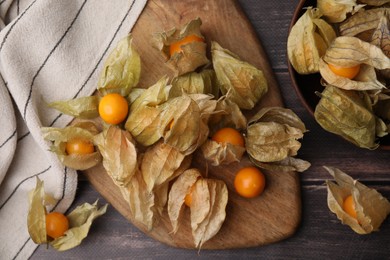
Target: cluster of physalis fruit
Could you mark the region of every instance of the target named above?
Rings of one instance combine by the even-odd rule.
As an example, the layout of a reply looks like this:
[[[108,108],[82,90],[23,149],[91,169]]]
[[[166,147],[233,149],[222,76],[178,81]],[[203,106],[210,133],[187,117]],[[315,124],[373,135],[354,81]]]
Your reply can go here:
[[[138,88],[141,72],[141,58],[132,44],[132,35],[121,40],[107,58],[99,80],[96,95],[69,100],[52,102],[48,105],[79,120],[66,128],[42,127],[44,139],[52,141],[51,150],[56,153],[64,165],[79,170],[91,168],[101,162],[107,173],[120,190],[124,198],[128,202],[133,220],[150,231],[166,207],[174,234],[177,230],[186,204],[191,210],[191,228],[195,247],[199,248],[219,231],[225,219],[228,200],[228,190],[224,181],[215,178],[211,178],[191,164],[194,153],[198,151],[210,165],[210,167],[239,162],[246,152],[254,166],[242,168],[236,175],[234,185],[237,193],[246,198],[258,197],[265,188],[266,177],[260,169],[283,171],[305,171],[311,164],[295,157],[301,145],[299,141],[306,130],[305,125],[293,111],[280,107],[262,107],[248,120],[242,111],[255,109],[258,102],[268,91],[267,81],[262,71],[239,57],[216,42],[211,41],[211,62],[207,57],[207,43],[200,29],[202,21],[198,18],[189,22],[181,30],[175,29],[156,34],[155,46],[167,59],[165,66],[171,66],[176,72],[174,79],[164,76],[149,88]]]

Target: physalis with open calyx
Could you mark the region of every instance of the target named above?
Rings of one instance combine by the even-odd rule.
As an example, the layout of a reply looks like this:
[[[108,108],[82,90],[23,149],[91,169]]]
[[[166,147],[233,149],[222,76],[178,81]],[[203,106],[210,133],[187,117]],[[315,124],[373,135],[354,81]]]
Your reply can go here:
[[[94,204],[84,203],[65,216],[64,214],[57,212],[48,212],[47,207],[49,206],[53,207],[57,203],[55,199],[44,191],[44,183],[37,177],[36,188],[29,193],[29,209],[27,222],[28,226],[28,231],[32,240],[38,244],[48,243],[54,248],[59,251],[64,251],[78,246],[87,235],[94,220],[105,213],[107,208],[107,204],[99,208],[97,205],[97,200]]]
[[[356,233],[363,234],[368,234],[374,231],[378,231],[380,226],[382,223],[390,213],[390,202],[377,191],[362,184],[337,168],[325,167],[325,168],[335,179],[336,183],[329,180],[327,181],[328,197],[328,206],[331,211],[335,213],[342,223],[351,227]]]

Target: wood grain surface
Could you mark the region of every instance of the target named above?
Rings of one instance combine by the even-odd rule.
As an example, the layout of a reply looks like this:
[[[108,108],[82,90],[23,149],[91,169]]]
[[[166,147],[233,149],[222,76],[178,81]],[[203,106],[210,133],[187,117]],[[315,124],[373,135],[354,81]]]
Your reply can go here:
[[[249,22],[235,1],[231,0],[191,1],[180,1],[155,0],[148,2],[143,12],[132,31],[135,48],[139,51],[142,61],[142,73],[140,81],[140,87],[147,87],[152,85],[165,74],[173,76],[173,72],[166,64],[160,52],[152,47],[153,33],[161,32],[175,27],[179,28],[189,21],[199,16],[202,20],[201,30],[204,35],[209,47],[211,41],[216,41],[222,46],[236,53],[240,58],[253,64],[264,72],[268,81],[269,91],[252,111],[246,111],[247,118],[261,107],[268,106],[282,106],[283,104],[279,89],[267,57]],[[299,181],[297,173],[273,172],[265,172],[267,183],[266,189],[262,196],[252,199],[245,199],[237,195],[234,190],[233,182],[235,174],[241,167],[252,165],[245,155],[241,162],[218,167],[208,165],[201,153],[194,153],[192,167],[199,168],[210,178],[222,179],[227,185],[229,192],[228,204],[226,210],[227,214],[224,224],[216,236],[204,244],[201,248],[214,249],[220,249],[258,246],[281,240],[286,238],[294,233],[300,221],[301,210],[300,191]],[[167,212],[157,217],[158,221],[154,228],[150,232],[132,217],[128,204],[122,197],[118,187],[113,183],[101,165],[84,172],[88,179],[96,189],[100,193],[123,215],[131,222],[144,232],[153,238],[172,246],[186,248],[194,248],[191,230],[189,208],[186,209],[181,226],[176,234],[171,233],[172,229]]]
[[[299,152],[299,157],[311,162],[311,168],[299,176],[301,188],[302,208],[301,221],[295,233],[287,239],[264,246],[247,248],[218,250],[189,250],[169,246],[146,235],[124,217],[110,205],[106,214],[95,221],[89,234],[79,247],[63,252],[58,252],[43,245],[39,246],[30,260],[55,259],[219,259],[318,259],[390,259],[390,218],[386,219],[378,232],[363,236],[355,233],[348,227],[341,224],[335,215],[329,211],[326,202],[327,193],[324,182],[332,177],[323,169],[323,165],[337,167],[369,186],[376,189],[390,200],[390,151],[377,150],[373,151],[358,148],[321,129],[300,101],[292,86],[287,66],[287,55],[286,46],[289,24],[299,0],[281,1],[237,0],[255,30],[268,56],[281,91],[285,106],[295,111],[305,123],[309,130],[302,141],[302,147]],[[106,201],[81,173],[76,198],[69,211],[84,202],[93,203],[98,197],[103,205]]]

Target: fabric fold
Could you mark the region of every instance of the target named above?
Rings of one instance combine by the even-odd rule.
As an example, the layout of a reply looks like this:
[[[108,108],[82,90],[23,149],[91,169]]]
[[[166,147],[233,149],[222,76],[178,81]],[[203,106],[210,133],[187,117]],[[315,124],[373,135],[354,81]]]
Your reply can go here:
[[[53,194],[58,202],[51,210],[65,212],[73,201],[77,186],[77,172],[62,165],[54,154],[48,151],[48,143],[43,140],[40,130],[42,126],[64,127],[73,119],[47,107],[45,103],[90,95],[96,90],[97,82],[105,57],[120,39],[126,36],[134,25],[146,4],[146,0],[117,0],[113,1],[85,0],[64,1],[60,0],[2,0],[0,4],[0,84],[0,204],[0,250],[2,259],[27,259],[37,247],[29,238],[27,230],[28,192],[35,186],[37,176],[44,181],[46,191]]]

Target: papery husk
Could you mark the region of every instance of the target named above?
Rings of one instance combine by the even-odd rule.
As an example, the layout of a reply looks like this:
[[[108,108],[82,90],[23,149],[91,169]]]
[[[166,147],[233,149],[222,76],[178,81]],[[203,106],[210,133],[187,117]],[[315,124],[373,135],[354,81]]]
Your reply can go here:
[[[61,162],[66,166],[73,169],[80,170],[85,170],[90,168],[98,164],[101,160],[101,153],[97,150],[90,154],[81,155],[75,154],[68,155],[66,152],[66,142],[67,142],[73,139],[80,139],[91,142],[95,145],[94,138],[98,133],[99,131],[97,127],[94,122],[88,121],[80,121],[71,126],[68,126],[64,128],[44,127],[41,128],[42,135],[45,140],[48,140],[53,142],[51,146],[50,145],[50,150],[56,154]]]
[[[200,127],[197,141],[195,145],[196,149],[200,147],[207,139],[209,135],[210,130],[209,127],[209,121],[212,115],[214,114],[217,107],[217,100],[213,99],[213,96],[209,95],[201,94],[190,94],[190,96],[197,104],[200,110],[200,118],[199,127]]]
[[[364,99],[360,97],[358,92],[351,90],[345,90],[329,85],[328,85],[320,95],[321,98],[315,109],[314,114],[316,121],[326,130],[332,133],[339,135],[345,139],[362,148],[375,149],[379,146],[375,143],[376,125],[376,118],[371,109],[364,100]]]
[[[258,111],[248,122],[248,126],[256,123],[260,121],[263,122],[275,122],[281,124],[285,124],[299,129],[303,132],[306,132],[307,130],[304,123],[302,121],[291,109],[289,109],[281,107],[264,107]]]
[[[379,137],[383,137],[389,134],[390,130],[388,125],[386,125],[386,124],[381,118],[377,117],[376,118],[376,136]]]
[[[180,96],[184,93],[189,94],[211,94],[214,98],[218,98],[219,94],[219,88],[217,84],[214,70],[207,69],[198,73],[196,72],[191,72],[178,77],[175,77],[172,81],[172,87],[169,94],[170,98]]]
[[[265,107],[258,111],[248,123],[247,132],[245,138],[245,142],[247,153],[257,161],[264,162],[273,162],[280,161],[288,157],[297,155],[297,153],[301,146],[301,144],[298,139],[302,138],[306,129],[304,124],[292,110],[280,107]]]
[[[133,175],[129,182],[124,186],[119,187],[123,197],[128,202],[130,209],[131,214],[133,219],[137,222],[142,224],[150,232],[153,228],[154,224],[156,220],[155,195],[153,191],[149,191],[142,175],[142,173],[138,166],[137,166]]]
[[[386,56],[390,58],[390,31],[389,26],[390,12],[390,8],[387,8],[383,15],[380,18],[380,20],[377,27],[374,31],[371,38],[371,44],[372,44],[379,47],[383,52]],[[385,69],[387,70],[380,70],[379,73],[385,80],[387,85],[389,84],[390,76],[390,69]]]
[[[349,90],[379,90],[386,87],[383,83],[378,80],[375,69],[384,70],[390,68],[390,60],[379,47],[359,39],[359,38],[347,36],[340,36],[342,37],[337,37],[327,51],[320,63],[320,71],[321,75],[327,83],[337,87]],[[358,74],[354,79],[350,79],[339,76],[332,72],[327,64],[331,64],[342,67],[352,67],[360,64],[360,70]]]
[[[112,179],[116,185],[121,186],[126,186],[130,181],[136,171],[137,165],[137,151],[135,146],[134,141],[130,133],[115,126],[111,126],[95,137],[95,142],[98,146],[101,153],[103,157],[103,166],[108,174]]]
[[[233,102],[226,98],[226,96],[222,96],[218,101],[216,106],[215,111],[211,116],[209,122],[210,120],[210,133],[212,136],[215,132],[224,127],[231,127],[237,129],[245,129],[247,124],[247,120],[240,109],[237,104]]]
[[[206,124],[207,122],[213,114],[214,115],[216,109],[218,104],[217,100],[215,100],[213,95],[207,94],[203,94],[199,93],[201,94],[189,94],[188,96],[194,100],[197,104],[198,105],[201,112],[201,117],[205,120]]]
[[[103,96],[110,93],[118,93],[123,96],[127,96],[130,92],[132,88],[138,84],[141,72],[141,60],[139,55],[132,45],[132,37],[130,34],[118,42],[105,61],[104,66],[99,79],[97,89]]]
[[[57,101],[49,103],[48,106],[57,110],[63,113],[77,118],[86,119],[91,119],[95,118],[99,116],[98,108],[99,102],[99,96],[86,96],[88,97],[83,97],[67,100],[61,101]]]
[[[54,248],[59,251],[63,251],[68,250],[77,246],[81,243],[83,239],[87,237],[91,226],[94,220],[98,217],[106,213],[108,203],[99,208],[97,204],[99,201],[95,201],[92,205],[88,203],[85,203],[79,206],[67,215],[69,222],[69,229],[65,232],[64,236],[57,238],[50,242],[50,245]]]
[[[186,195],[190,192],[192,187],[195,183],[201,176],[200,172],[196,169],[188,169],[181,174],[173,184],[169,193],[168,204],[168,215],[173,228],[172,233],[175,234],[178,230],[180,223],[181,218],[185,207],[184,203]]]
[[[191,211],[191,226],[195,247],[200,249],[204,243],[216,235],[220,229],[226,217],[226,207],[228,200],[228,191],[226,185],[223,181],[214,179],[200,179],[194,184],[194,188],[192,191],[192,201],[190,209]]]
[[[390,3],[390,0],[359,0],[360,3],[366,4],[370,6],[381,6],[385,4]]]
[[[360,38],[358,35],[362,33],[367,31],[371,31],[377,28],[382,16],[386,16],[386,12],[388,12],[388,8],[376,8],[374,9],[369,9],[367,10],[363,9],[351,16],[349,18],[339,25],[339,32],[341,36],[356,36]]]
[[[161,126],[161,116],[162,110],[160,106],[159,106],[167,101],[169,96],[170,86],[167,85],[168,77],[164,75],[158,82],[141,93],[131,104],[129,116],[125,124],[125,128],[129,131],[137,142],[145,146],[149,146],[157,142],[163,135],[159,129]]]
[[[216,73],[217,80],[221,90],[222,94],[226,95],[228,99],[237,104],[241,109],[252,109],[257,103],[268,91],[268,84],[263,72],[251,64],[242,60],[235,54],[228,50],[223,48],[216,42],[212,42],[211,49],[213,65]]]
[[[326,63],[336,65],[342,67],[351,67],[363,63],[371,66],[377,69],[390,69],[390,60],[383,52],[380,48],[374,45],[367,42],[363,41],[356,37],[344,36],[340,36],[334,40],[329,48],[324,55],[323,59]]]
[[[385,9],[388,10],[384,13],[387,15],[382,15],[378,24],[378,26],[374,32],[372,37],[371,44],[372,44],[379,47],[387,57],[390,57],[390,34],[389,25],[390,9]]]
[[[133,112],[141,107],[147,106],[154,107],[155,107],[165,102],[169,99],[169,94],[172,86],[167,84],[169,79],[167,75],[165,75],[159,79],[155,84],[140,92],[136,99],[132,102],[130,107],[130,111]]]
[[[350,226],[357,234],[368,234],[374,231],[378,231],[380,226],[382,223],[390,213],[390,202],[374,189],[368,187],[336,168],[329,167],[323,166],[335,179],[336,183],[328,180],[327,183],[328,196],[327,201],[329,209],[336,214],[343,224]],[[352,195],[357,215],[357,220],[343,210],[343,202],[348,195]]]
[[[375,68],[371,66],[364,64],[360,65],[360,70],[357,76],[353,79],[349,79],[345,77],[339,76],[332,72],[327,63],[321,59],[320,64],[320,72],[322,77],[327,83],[327,84],[347,90],[356,90],[360,91],[367,90],[380,90],[386,87],[377,79]]]
[[[270,170],[268,171],[289,172],[293,172],[291,171],[299,172],[303,172],[307,170],[311,165],[310,162],[298,158],[292,157],[287,157],[284,159],[279,161],[271,162],[262,162],[258,161],[252,157],[249,157],[252,162],[253,163],[257,166],[263,169]]]
[[[46,220],[46,209],[44,205],[44,199],[45,195],[44,188],[44,183],[36,176],[36,185],[35,189],[30,192],[29,197],[29,208],[27,218],[27,222],[28,232],[30,236],[34,243],[39,244],[47,243]]]
[[[134,87],[136,88],[132,88],[132,89],[128,96],[127,97],[128,102],[130,105],[142,95],[146,90],[145,88],[140,88]]]
[[[169,49],[171,44],[177,42],[181,40],[187,36],[194,35],[203,39],[205,39],[201,33],[200,29],[202,22],[199,17],[189,22],[180,30],[173,28],[165,32],[159,33],[154,36],[156,40],[154,44],[156,48],[160,50],[167,60],[167,64],[173,68],[176,72],[178,76],[195,70],[201,66],[209,63],[206,54],[206,46],[207,46],[205,42],[199,42],[195,41],[181,46],[182,52],[176,53],[171,56]]]
[[[225,127],[231,127],[235,129],[245,129],[247,121],[245,117],[238,106],[224,96],[218,100],[215,112],[211,115],[210,120],[210,124],[211,130],[208,136],[211,136],[218,130]],[[204,158],[208,161],[214,166],[225,164],[229,164],[235,162],[239,162],[245,152],[245,148],[237,145],[233,145],[229,143],[219,143],[209,139],[202,144],[201,149]]]
[[[88,233],[93,221],[98,217],[102,215],[106,212],[107,204],[99,209],[97,205],[98,200],[92,205],[85,203],[75,209],[66,216],[69,222],[69,229],[61,236],[55,239],[48,240],[46,229],[46,217],[47,211],[45,206],[48,205],[52,206],[57,202],[52,197],[44,192],[44,183],[37,177],[37,181],[35,189],[30,192],[29,197],[29,202],[30,202],[28,215],[27,217],[28,231],[32,240],[37,244],[49,243],[54,248],[59,251],[66,251],[79,245],[85,237],[87,237]]]
[[[209,131],[207,124],[209,115],[213,112],[210,111],[208,106],[204,104],[200,108],[199,103],[201,99],[199,95],[203,96],[203,101],[208,100],[210,104],[216,106],[216,102],[212,100],[211,96],[200,94],[196,96],[197,100],[188,95],[185,95],[171,99],[165,103],[160,107],[163,111],[161,117],[161,126],[159,129],[163,136],[164,142],[174,147],[186,155],[193,153],[207,138]]]
[[[206,140],[201,147],[202,154],[206,160],[210,162],[212,166],[226,165],[235,162],[239,162],[246,150],[245,148],[237,145],[233,145],[229,143],[219,143],[212,140]]]
[[[125,127],[131,134],[138,143],[144,146],[148,146],[152,145],[158,141],[162,136],[161,132],[158,130],[161,125],[161,116],[162,110],[158,107],[145,106],[141,107],[130,114],[126,122]]]
[[[352,13],[353,14],[360,10],[365,5],[360,5],[356,3],[356,0],[317,0],[317,6],[321,11],[328,21],[332,23],[336,23],[341,22],[345,20],[348,14]]]
[[[248,126],[245,140],[247,152],[249,155],[258,161],[263,162],[273,162],[282,160],[290,156],[295,156],[300,148],[302,144],[297,140],[303,137],[303,132],[297,128],[273,122],[260,122]]]
[[[206,179],[202,178],[200,172],[196,169],[192,168],[185,171],[173,184],[169,194],[168,207],[168,213],[173,229],[173,233],[177,232],[184,209],[184,203],[186,195],[191,192],[192,196],[192,202],[190,207],[191,215],[191,226],[195,247],[200,249],[202,245],[217,234],[221,227],[226,217],[226,207],[228,199],[228,191],[225,183],[222,181],[214,179]]]
[[[169,182],[165,182],[162,184],[158,185],[154,187],[153,191],[155,195],[155,205],[154,203],[155,212],[157,212],[162,217],[166,208],[165,206],[166,206],[168,199],[168,195],[170,187],[170,183]],[[155,222],[158,222],[158,218],[157,221]]]
[[[148,191],[152,191],[155,187],[166,183],[177,177],[179,175],[190,166],[191,162],[191,156],[186,156],[179,151],[173,147],[160,141],[148,149],[145,153],[142,160],[141,167],[141,171],[148,190]]]
[[[290,31],[287,42],[288,57],[291,64],[299,74],[308,74],[317,73],[319,70],[319,60],[329,46],[332,41],[336,38],[336,34],[331,25],[321,19],[322,14],[318,8],[308,7],[305,13],[299,18]]]
[[[369,98],[371,106],[373,107],[377,105],[379,101],[380,102],[383,101],[390,100],[390,93],[388,89],[382,89],[379,91],[365,91],[365,92]]]

